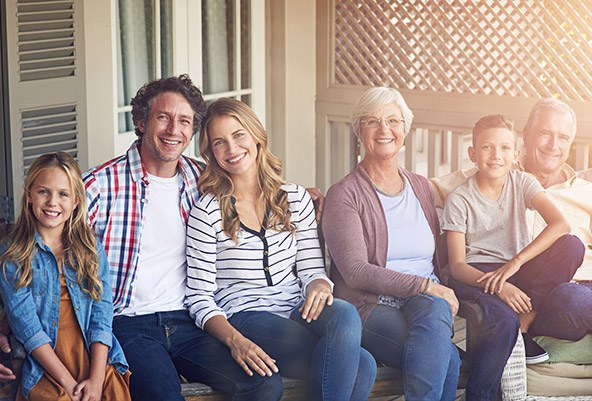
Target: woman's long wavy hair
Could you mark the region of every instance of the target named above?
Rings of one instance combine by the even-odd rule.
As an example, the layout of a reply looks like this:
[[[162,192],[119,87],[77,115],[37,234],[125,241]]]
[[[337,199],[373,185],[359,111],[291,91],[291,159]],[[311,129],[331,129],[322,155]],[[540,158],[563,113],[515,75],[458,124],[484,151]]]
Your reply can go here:
[[[99,255],[96,248],[96,238],[87,223],[87,213],[85,191],[80,169],[75,159],[67,153],[61,152],[40,155],[32,164],[26,177],[18,216],[13,227],[5,240],[7,244],[7,250],[0,258],[4,274],[6,278],[5,266],[9,260],[18,266],[16,288],[29,286],[32,279],[32,261],[36,252],[35,237],[37,220],[33,212],[32,206],[28,200],[28,196],[37,178],[43,171],[54,168],[61,169],[68,177],[73,194],[78,203],[63,227],[62,237],[64,260],[77,274],[77,280],[83,291],[87,293],[94,299],[98,301],[103,290],[101,281],[98,274],[99,262]]]
[[[281,188],[284,183],[281,177],[282,169],[282,162],[268,149],[268,136],[261,123],[251,108],[238,100],[227,98],[215,100],[209,107],[202,125],[199,139],[200,153],[206,162],[206,168],[199,180],[199,192],[205,194],[209,193],[215,196],[219,202],[222,219],[223,230],[233,241],[237,241],[240,228],[240,220],[232,201],[232,196],[234,188],[231,176],[218,163],[209,142],[208,131],[214,119],[225,116],[235,118],[254,139],[257,144],[258,153],[256,159],[259,189],[266,208],[266,216],[263,221],[264,227],[279,231],[295,232],[295,225],[291,221],[291,215],[287,195]]]

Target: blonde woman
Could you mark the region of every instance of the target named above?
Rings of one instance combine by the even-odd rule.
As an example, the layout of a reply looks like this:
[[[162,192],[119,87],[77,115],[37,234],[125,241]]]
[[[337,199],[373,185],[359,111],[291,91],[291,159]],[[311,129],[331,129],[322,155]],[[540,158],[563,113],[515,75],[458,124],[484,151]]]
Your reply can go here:
[[[234,359],[248,375],[270,376],[281,387],[281,375],[309,380],[310,400],[366,400],[375,381],[376,363],[369,353],[361,348],[361,323],[354,307],[347,302],[333,298],[331,281],[327,278],[318,238],[314,207],[308,193],[300,186],[284,182],[281,178],[281,162],[267,148],[267,134],[252,110],[242,102],[231,99],[219,99],[209,106],[200,134],[200,150],[208,166],[199,181],[201,197],[191,212],[188,223],[187,242],[188,264],[187,303],[196,324],[228,346]]]

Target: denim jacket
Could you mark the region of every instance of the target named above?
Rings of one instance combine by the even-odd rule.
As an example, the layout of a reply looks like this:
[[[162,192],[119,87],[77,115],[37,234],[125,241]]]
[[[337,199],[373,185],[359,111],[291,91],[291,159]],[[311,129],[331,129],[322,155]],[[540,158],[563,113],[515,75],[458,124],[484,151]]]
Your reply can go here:
[[[0,291],[6,307],[9,325],[16,338],[23,344],[27,354],[22,371],[23,394],[28,397],[30,391],[44,373],[43,366],[32,357],[31,352],[48,342],[54,349],[57,337],[60,300],[60,281],[57,260],[49,247],[43,243],[40,235],[36,232],[36,251],[32,263],[32,280],[29,286],[15,289],[17,265],[11,262],[5,264],[4,274],[0,275]],[[98,242],[97,247],[100,256],[99,275],[103,288],[100,301],[96,301],[83,291],[77,282],[77,275],[67,264],[64,273],[75,314],[85,341],[86,348],[90,356],[90,345],[96,342],[102,343],[109,347],[107,363],[114,365],[122,375],[128,368],[122,349],[112,333],[112,325],[113,311],[110,274],[105,253],[102,245]],[[0,249],[0,255],[6,251],[6,243]]]

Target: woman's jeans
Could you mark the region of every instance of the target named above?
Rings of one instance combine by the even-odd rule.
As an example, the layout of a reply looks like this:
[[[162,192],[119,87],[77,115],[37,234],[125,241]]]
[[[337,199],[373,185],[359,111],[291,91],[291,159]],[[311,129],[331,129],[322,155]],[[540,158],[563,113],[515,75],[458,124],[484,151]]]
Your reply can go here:
[[[241,312],[231,316],[228,321],[243,335],[262,348],[276,363],[282,376],[308,380],[311,400],[358,401],[367,400],[374,383],[377,368],[374,358],[365,350],[361,348],[361,323],[357,310],[346,301],[335,299],[333,305],[325,307],[317,320],[307,324],[296,308],[288,319],[266,312]]]
[[[564,304],[565,308],[550,307],[548,303],[554,296],[555,291],[559,290],[569,282],[582,262],[584,254],[584,246],[576,236],[564,235],[545,251],[522,266],[518,272],[508,280],[527,294],[531,299],[533,310],[539,312],[530,328],[542,328],[542,331],[537,330],[537,335],[553,335],[561,333],[568,337],[574,337],[576,333],[582,333],[580,317],[591,313],[578,306],[568,311],[569,303]],[[482,328],[477,346],[472,350],[470,357],[470,374],[466,390],[466,401],[489,401],[494,398],[498,391],[503,370],[515,344],[520,323],[518,316],[511,308],[496,295],[487,294],[481,289],[451,279],[450,284],[459,298],[475,302],[480,305],[483,312]],[[483,272],[487,272],[495,270],[503,265],[499,263],[472,263],[471,265]],[[544,326],[556,328],[546,332]],[[591,305],[589,300],[585,305]]]
[[[131,317],[121,316],[114,317],[113,330],[123,349],[132,373],[130,380],[130,392],[134,401],[153,401],[157,400],[184,401],[181,391],[179,375],[184,376],[188,381],[205,383],[218,391],[232,396],[232,401],[279,400],[283,392],[281,376],[262,377],[258,375],[248,376],[232,357],[228,347],[209,334],[199,329],[189,315],[187,309],[178,311],[162,312]]]
[[[400,309],[386,305],[376,305],[363,326],[362,346],[369,350],[379,363],[402,369],[404,380],[404,393],[406,401],[450,401],[454,400],[458,382],[461,361],[456,346],[452,343],[453,321],[450,305],[444,299],[427,295],[417,295],[408,299]]]

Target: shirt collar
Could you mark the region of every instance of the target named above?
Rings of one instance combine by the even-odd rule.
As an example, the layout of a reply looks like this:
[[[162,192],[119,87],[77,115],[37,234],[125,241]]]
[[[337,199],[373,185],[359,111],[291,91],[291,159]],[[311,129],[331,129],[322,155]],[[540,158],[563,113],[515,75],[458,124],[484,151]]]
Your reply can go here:
[[[563,163],[560,172],[564,180],[559,183],[546,188],[548,190],[564,188],[568,188],[572,186],[574,181],[578,177],[575,171],[568,163]],[[515,168],[521,171],[526,172],[524,165],[525,165],[525,156],[522,156],[515,164]]]
[[[143,181],[147,186],[149,183],[147,170],[141,160],[140,151],[141,142],[138,138],[127,151],[127,156],[131,175],[134,182]],[[178,162],[177,171],[181,172],[183,182],[187,185],[189,180],[188,173],[189,166],[187,161],[183,155],[181,155]]]
[[[35,241],[38,246],[42,249],[46,251],[50,251],[51,253],[51,250],[44,242],[41,236],[37,230],[35,233]]]

